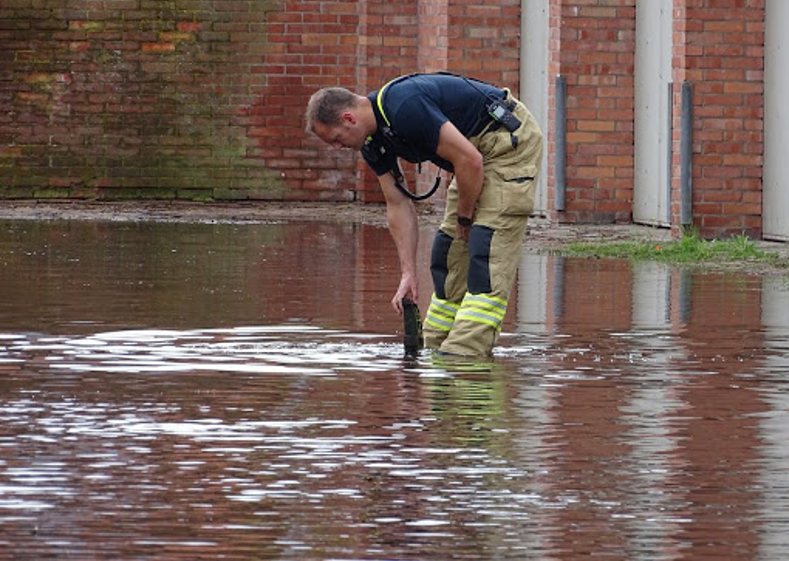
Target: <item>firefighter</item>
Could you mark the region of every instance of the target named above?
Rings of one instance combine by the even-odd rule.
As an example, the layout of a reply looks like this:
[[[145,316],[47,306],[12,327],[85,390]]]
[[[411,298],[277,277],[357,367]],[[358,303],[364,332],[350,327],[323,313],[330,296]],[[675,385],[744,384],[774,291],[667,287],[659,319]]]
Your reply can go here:
[[[425,197],[412,194],[405,186],[397,158],[418,164],[429,161],[454,174],[449,187],[443,220],[433,242],[430,265],[434,291],[424,322],[424,346],[452,356],[489,357],[501,330],[521,254],[528,217],[533,208],[536,184],[543,153],[543,135],[529,110],[507,90],[474,79],[444,73],[403,75],[364,97],[338,87],[323,88],[312,95],[307,107],[307,129],[332,147],[358,149],[377,176],[386,201],[388,226],[397,248],[401,272],[400,282],[391,304],[401,314],[403,297],[417,301],[416,259],[418,239],[417,217],[412,200]]]

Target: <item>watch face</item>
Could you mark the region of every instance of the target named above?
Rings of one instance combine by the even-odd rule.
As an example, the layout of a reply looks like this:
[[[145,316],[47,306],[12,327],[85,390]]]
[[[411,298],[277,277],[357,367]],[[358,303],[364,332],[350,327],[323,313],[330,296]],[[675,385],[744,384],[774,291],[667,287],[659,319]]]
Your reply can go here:
[[[465,227],[470,226],[472,225],[472,221],[470,218],[466,217],[458,216],[457,220],[458,224]]]

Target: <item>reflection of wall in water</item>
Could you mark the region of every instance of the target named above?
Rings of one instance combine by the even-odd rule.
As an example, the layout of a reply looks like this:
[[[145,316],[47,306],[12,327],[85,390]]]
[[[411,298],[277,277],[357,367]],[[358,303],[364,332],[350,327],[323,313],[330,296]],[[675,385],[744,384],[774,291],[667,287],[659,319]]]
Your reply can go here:
[[[746,514],[760,507],[774,514],[779,508],[776,481],[771,481],[773,497],[759,497],[759,473],[750,466],[759,456],[763,431],[769,430],[774,462],[786,465],[789,456],[774,449],[789,433],[789,421],[784,414],[765,423],[757,421],[766,408],[758,393],[743,388],[765,364],[763,328],[772,322],[781,324],[775,332],[786,336],[789,319],[785,293],[779,296],[763,288],[759,277],[688,270],[652,264],[632,265],[623,261],[594,261],[526,255],[521,267],[518,330],[543,335],[550,341],[545,350],[547,369],[560,375],[554,388],[529,401],[546,409],[530,416],[558,426],[552,440],[563,442],[562,457],[554,462],[554,477],[560,481],[585,464],[592,473],[608,463],[626,460],[635,472],[619,479],[619,486],[628,489],[667,489],[649,512],[638,513],[655,522],[638,537],[631,534],[630,539],[650,540],[649,531],[669,533],[688,544],[689,555],[720,554],[719,559],[733,553],[737,558],[754,558],[759,539],[756,524]],[[708,543],[724,543],[730,531],[742,537],[736,550],[710,547]],[[586,477],[587,491],[606,493],[605,483],[592,477]],[[775,337],[776,344],[783,347],[775,360],[786,361],[786,343]],[[771,404],[774,409],[785,411],[789,402]],[[659,549],[667,553],[673,540],[664,541]],[[571,524],[572,518],[559,518],[556,524]],[[770,534],[773,542],[779,534],[775,528]],[[590,508],[585,516],[596,516]]]
[[[675,331],[706,330],[709,326],[725,329],[749,326],[758,329],[762,325],[760,304],[761,300],[758,277],[717,274],[647,262],[632,264],[624,260],[567,258],[553,255],[526,253],[521,260],[516,288],[517,300],[512,302],[516,330],[520,333],[560,333],[563,325],[571,325],[576,330],[585,326],[592,330],[610,331],[660,327]]]
[[[518,278],[517,328],[519,332],[532,333],[560,330],[562,323],[595,328],[615,329],[630,325],[630,300],[631,272],[626,262],[615,260],[598,260],[570,259],[551,255],[526,253],[522,258]]]
[[[782,391],[764,392],[762,398],[769,407],[769,412],[763,416],[760,422],[762,464],[763,468],[760,478],[761,496],[759,500],[760,517],[764,531],[760,533],[761,541],[760,548],[764,559],[780,559],[786,550],[789,525],[786,491],[789,487],[789,448],[786,444],[789,440],[789,393]],[[763,370],[756,375],[764,379],[774,378],[776,374],[789,372],[789,286],[785,277],[764,277],[762,285],[762,320],[764,331],[764,345],[766,353]]]

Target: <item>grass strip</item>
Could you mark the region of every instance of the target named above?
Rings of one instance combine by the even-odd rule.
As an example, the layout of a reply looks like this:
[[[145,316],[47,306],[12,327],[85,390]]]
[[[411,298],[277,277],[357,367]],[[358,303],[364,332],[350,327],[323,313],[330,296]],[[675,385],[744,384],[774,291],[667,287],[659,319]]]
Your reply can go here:
[[[763,250],[752,240],[744,236],[738,236],[723,240],[703,240],[695,234],[689,234],[677,241],[625,241],[592,243],[588,242],[577,242],[557,250],[557,254],[569,257],[605,258],[620,258],[634,260],[651,260],[669,263],[688,264],[719,264],[757,262],[773,267],[789,269],[789,263],[777,253]]]

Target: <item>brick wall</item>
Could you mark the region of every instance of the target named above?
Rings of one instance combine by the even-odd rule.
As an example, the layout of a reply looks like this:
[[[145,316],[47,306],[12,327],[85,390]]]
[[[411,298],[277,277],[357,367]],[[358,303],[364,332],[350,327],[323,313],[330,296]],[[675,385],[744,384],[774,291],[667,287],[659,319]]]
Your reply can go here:
[[[247,110],[262,88],[281,78],[284,68],[261,63],[270,50],[268,17],[275,5],[269,2],[122,0],[50,0],[3,0],[0,10],[0,197],[174,198],[205,199],[215,198],[281,197],[289,194],[279,172],[284,164],[263,166],[257,156],[259,138],[251,127]]]
[[[764,147],[763,129],[764,107],[764,0],[675,0],[675,43],[674,81],[677,86],[674,98],[674,115],[679,116],[681,112],[680,84],[685,81],[693,85],[693,176],[692,180],[694,224],[705,238],[744,233],[753,237],[760,237],[762,225],[762,170]],[[677,116],[674,126],[675,133],[674,146],[674,222],[679,224],[679,137],[680,123]]]
[[[494,2],[488,2],[464,0],[448,0],[449,17],[448,38],[448,67],[450,71],[475,77],[491,83],[509,87],[517,94],[519,90],[520,43],[520,0],[498,0]]]
[[[381,200],[376,180],[352,152],[331,150],[303,133],[303,110],[309,95],[319,87],[337,84],[365,93],[401,73],[449,68],[517,86],[519,0],[503,0],[494,6],[466,0],[411,0],[395,3],[384,0],[257,0],[253,2],[226,0],[3,0],[0,10],[0,197],[31,197],[235,199]]]
[[[635,0],[552,0],[550,8],[551,26],[549,76],[565,75],[567,83],[567,158],[566,211],[554,215],[556,219],[569,222],[630,222],[632,215],[633,186],[634,68],[635,36]],[[549,200],[553,200],[554,137],[549,137]],[[551,123],[555,116],[555,102],[551,101]],[[551,99],[555,100],[555,85],[551,83]]]
[[[256,90],[248,117],[249,133],[255,144],[251,156],[267,169],[276,171],[288,188],[288,198],[310,200],[349,200],[354,198],[354,158],[352,154],[335,151],[320,151],[305,137],[303,117],[306,101],[314,90],[323,86],[353,84],[357,80],[358,38],[355,31],[360,26],[360,15],[355,3],[312,0],[285,0],[269,13],[266,22],[267,41],[254,69],[261,79],[261,87]]]

